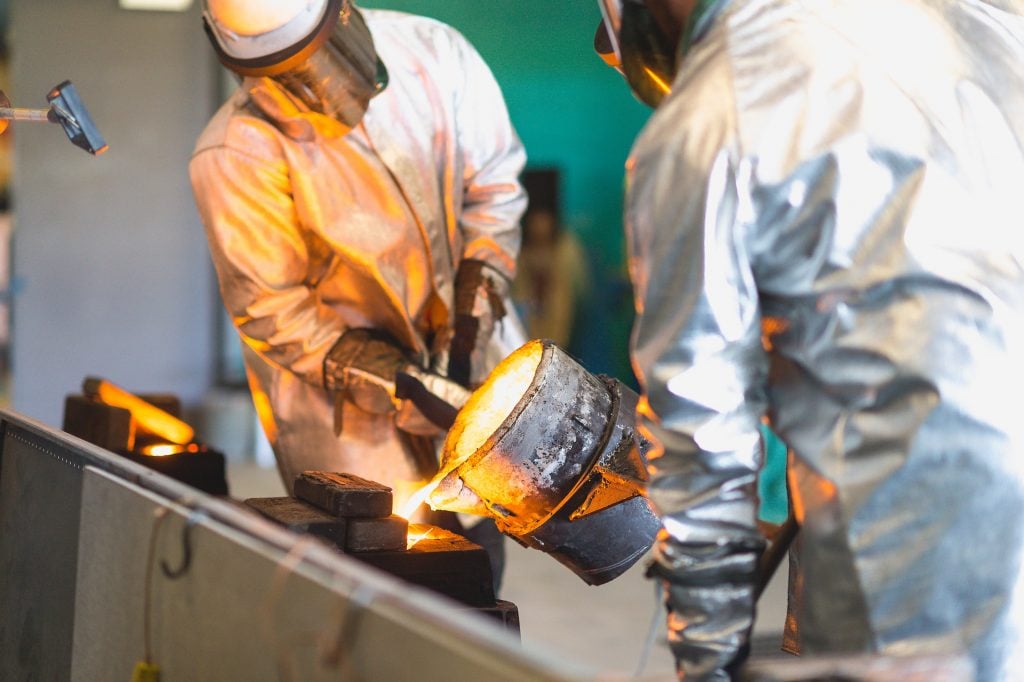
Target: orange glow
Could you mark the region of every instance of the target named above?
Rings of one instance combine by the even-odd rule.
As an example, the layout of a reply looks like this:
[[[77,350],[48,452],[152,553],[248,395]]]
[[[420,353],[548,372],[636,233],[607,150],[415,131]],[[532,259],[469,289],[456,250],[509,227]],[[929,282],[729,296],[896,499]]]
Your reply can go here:
[[[436,488],[440,482],[441,478],[436,478],[422,487],[407,500],[398,510],[396,514],[404,518],[408,519],[414,514],[421,504],[425,502],[428,497]]]
[[[613,68],[618,69],[622,68],[622,63],[618,56],[615,52],[610,52],[606,53],[598,53],[599,56],[606,65]]]
[[[181,453],[185,451],[178,444],[164,443],[156,444],[142,446],[137,450],[142,454],[154,457],[163,457]]]
[[[105,404],[127,409],[131,412],[132,418],[140,430],[150,433],[170,442],[184,445],[194,441],[194,431],[189,425],[169,413],[105,380],[93,378],[87,378],[82,389],[86,395]]]
[[[651,80],[663,93],[668,94],[671,90],[671,86],[667,83],[648,67],[644,66],[644,71]]]
[[[483,446],[494,433],[509,417],[531,385],[543,356],[544,346],[542,341],[535,340],[527,343],[503,360],[490,375],[485,383],[471,395],[465,406],[461,409],[445,443],[441,469],[437,478],[442,478],[467,460]]]
[[[427,524],[410,524],[407,533],[407,549],[411,549],[421,540],[429,539],[433,531],[434,527]]]
[[[776,317],[764,317],[762,320],[762,345],[766,351],[770,352],[774,349],[773,337],[783,333],[788,330],[789,324],[787,319]]]
[[[268,396],[264,391],[256,389],[251,389],[251,395],[259,421],[270,443],[276,444],[277,440],[277,427],[270,401]]]

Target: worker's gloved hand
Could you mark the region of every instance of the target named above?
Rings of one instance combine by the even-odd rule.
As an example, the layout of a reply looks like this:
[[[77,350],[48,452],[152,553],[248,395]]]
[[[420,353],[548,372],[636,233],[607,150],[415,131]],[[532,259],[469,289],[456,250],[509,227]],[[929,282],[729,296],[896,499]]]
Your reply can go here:
[[[381,414],[396,412],[396,427],[417,435],[438,436],[446,432],[455,413],[467,400],[470,393],[461,386],[441,376],[419,367],[390,336],[377,330],[360,328],[347,331],[328,353],[324,363],[325,387],[336,395],[335,430],[340,433],[340,401],[350,401],[366,412]]]
[[[457,411],[463,406],[470,396],[470,391],[459,384],[446,378],[410,364],[396,375],[396,395],[402,398],[396,419],[396,426],[406,432],[421,436],[438,437],[446,433],[454,421]]]
[[[461,262],[456,276],[455,289],[455,321],[454,332],[449,351],[448,378],[472,389],[483,381],[483,360],[487,345],[490,341],[497,323],[506,313],[503,300],[508,294],[510,285],[507,279],[495,269],[480,260],[466,259]]]
[[[371,329],[358,328],[347,331],[329,351],[324,362],[324,377],[325,387],[340,399],[348,400],[367,412],[375,414],[385,414],[397,410],[399,401],[395,397],[395,374],[411,363],[405,352],[387,333]]]

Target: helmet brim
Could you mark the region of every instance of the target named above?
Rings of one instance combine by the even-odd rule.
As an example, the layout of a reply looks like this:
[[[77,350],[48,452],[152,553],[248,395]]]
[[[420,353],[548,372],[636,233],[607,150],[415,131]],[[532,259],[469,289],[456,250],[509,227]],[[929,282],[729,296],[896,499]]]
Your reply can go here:
[[[293,68],[304,61],[327,41],[339,19],[344,0],[327,0],[323,14],[310,32],[304,37],[285,48],[257,57],[244,58],[232,53],[210,18],[204,14],[203,18],[204,28],[220,62],[230,70],[243,76],[274,76]]]

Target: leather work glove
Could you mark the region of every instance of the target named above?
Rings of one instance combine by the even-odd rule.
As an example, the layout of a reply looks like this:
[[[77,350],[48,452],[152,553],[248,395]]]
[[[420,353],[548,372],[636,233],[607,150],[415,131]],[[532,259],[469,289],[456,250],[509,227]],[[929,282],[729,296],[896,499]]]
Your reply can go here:
[[[437,436],[444,434],[448,427],[436,423],[422,414],[414,402],[396,395],[396,377],[401,375],[408,386],[411,378],[426,390],[412,391],[420,399],[425,391],[427,401],[438,400],[457,409],[468,399],[469,392],[457,384],[419,367],[389,335],[378,330],[360,328],[347,331],[328,353],[324,362],[324,386],[335,394],[335,432],[341,433],[342,402],[349,401],[368,413],[385,414],[396,412],[396,427],[416,435]]]
[[[456,275],[455,288],[455,319],[454,332],[449,351],[448,378],[472,389],[483,381],[483,360],[487,345],[491,339],[497,323],[506,314],[503,299],[508,295],[510,284],[503,275],[483,261],[471,259],[462,260]]]
[[[325,387],[339,398],[348,400],[367,412],[375,414],[384,414],[395,411],[398,407],[398,402],[394,395],[394,379],[397,372],[411,363],[402,348],[385,333],[371,329],[358,328],[347,331],[328,352],[324,362],[324,377]]]

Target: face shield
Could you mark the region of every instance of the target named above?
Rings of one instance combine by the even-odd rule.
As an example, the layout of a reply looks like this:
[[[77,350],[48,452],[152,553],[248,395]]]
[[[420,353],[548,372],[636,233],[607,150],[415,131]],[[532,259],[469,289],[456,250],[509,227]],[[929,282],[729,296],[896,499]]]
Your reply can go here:
[[[371,34],[361,13],[349,3],[345,2],[339,20],[324,43],[304,61],[289,70],[272,77],[311,110],[332,117],[350,127],[357,125],[367,110],[370,100],[386,88],[389,74],[376,52]]]
[[[604,60],[623,74],[637,98],[649,106],[656,107],[670,91],[677,67],[677,41],[664,33],[642,0],[599,0],[603,20],[595,37],[595,48]]]

